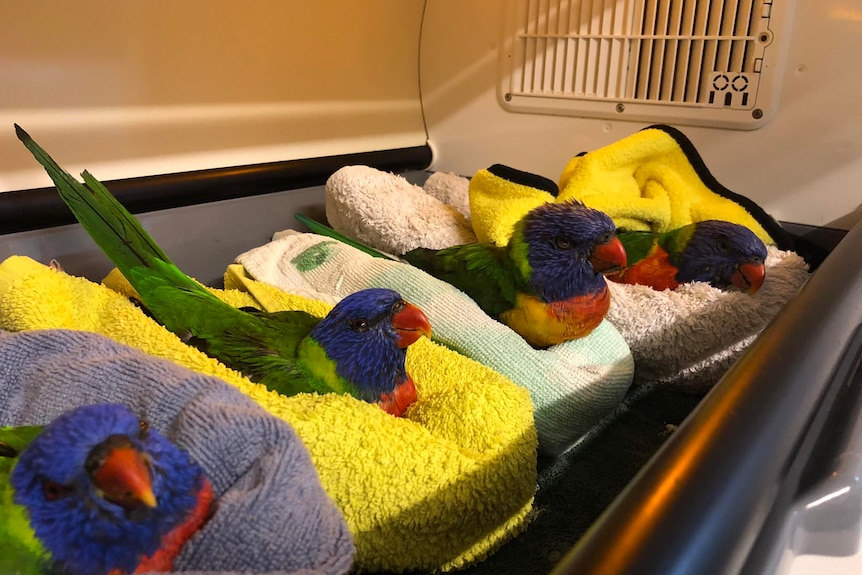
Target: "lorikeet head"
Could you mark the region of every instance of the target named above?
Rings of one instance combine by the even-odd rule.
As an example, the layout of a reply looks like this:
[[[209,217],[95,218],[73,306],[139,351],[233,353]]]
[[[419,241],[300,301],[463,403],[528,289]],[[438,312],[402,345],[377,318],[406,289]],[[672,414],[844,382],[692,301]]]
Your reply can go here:
[[[615,225],[609,216],[600,211],[589,208],[576,201],[548,202],[530,211],[516,226],[513,241],[522,245],[526,253],[526,261],[530,268],[529,281],[539,295],[547,301],[559,301],[578,295],[593,293],[606,287],[602,274],[614,272],[625,267],[626,263],[625,249],[615,235]]]
[[[202,469],[190,461],[187,453],[177,448],[157,432],[144,424],[127,407],[117,404],[101,404],[77,408],[57,417],[21,454],[9,480],[15,493],[14,501],[26,508],[34,532],[63,572],[91,575],[104,574],[114,569],[131,573],[143,556],[151,555],[159,549],[162,536],[183,522],[196,503],[196,494],[204,479]]]
[[[398,292],[389,289],[373,288],[356,292],[342,299],[311,331],[310,338],[321,346],[329,360],[334,363],[337,375],[356,388],[359,396],[367,401],[376,401],[381,394],[391,393],[395,386],[406,380],[405,360],[406,348],[424,335],[430,337],[431,329],[428,319],[418,307],[405,301]]]
[[[765,276],[765,260],[768,253],[763,242],[747,227],[726,221],[714,220],[707,220],[692,224],[693,230],[679,258],[677,280],[681,282],[700,281],[707,282],[720,289],[737,289],[753,294],[762,286]]]

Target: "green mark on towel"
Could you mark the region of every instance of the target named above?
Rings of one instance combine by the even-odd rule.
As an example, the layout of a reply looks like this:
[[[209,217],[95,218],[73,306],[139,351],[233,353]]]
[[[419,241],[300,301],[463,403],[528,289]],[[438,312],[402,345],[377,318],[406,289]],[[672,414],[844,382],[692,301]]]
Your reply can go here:
[[[290,261],[300,273],[308,272],[318,267],[327,261],[334,252],[333,246],[339,242],[331,241],[325,241],[314,245],[301,252]]]

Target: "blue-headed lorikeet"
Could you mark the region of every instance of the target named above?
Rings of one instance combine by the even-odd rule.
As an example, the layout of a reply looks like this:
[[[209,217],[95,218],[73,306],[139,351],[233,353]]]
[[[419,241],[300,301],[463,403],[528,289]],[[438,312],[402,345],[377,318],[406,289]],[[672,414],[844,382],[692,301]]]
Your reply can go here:
[[[296,218],[316,233],[333,238],[375,257],[409,263],[464,291],[489,315],[505,323],[535,347],[543,347],[586,336],[599,325],[609,309],[610,295],[602,275],[617,272],[626,265],[625,249],[615,236],[615,225],[605,214],[573,201],[562,203],[547,203],[532,210],[517,223],[510,242],[504,248],[491,243],[474,243],[437,250],[418,248],[398,257],[376,250],[325,225],[298,214]]]
[[[406,348],[431,330],[427,317],[419,308],[405,301],[394,290],[370,289],[351,294],[338,303],[323,320],[302,311],[263,312],[258,310],[239,310],[223,302],[176,267],[138,222],[99,181],[86,171],[82,173],[84,186],[64,170],[16,124],[17,135],[51,177],[64,201],[84,228],[136,290],[146,308],[157,321],[187,342],[270,389],[286,395],[305,392],[344,393],[381,406],[387,412],[399,417],[416,398],[415,386],[405,367]]]
[[[556,203],[549,202],[532,209],[516,223],[508,245],[501,247],[489,242],[449,247],[441,250],[415,249],[401,256],[408,262],[464,291],[489,315],[505,323],[534,347],[543,347],[586,336],[598,326],[609,310],[610,296],[603,274],[614,272],[626,266],[626,252],[615,234],[615,226],[607,215],[575,201]]]
[[[673,289],[681,284],[696,281],[705,282],[719,289],[737,289],[752,294],[760,288],[765,278],[765,260],[768,253],[763,242],[750,230],[742,225],[720,220],[706,220],[687,225],[664,233],[657,233],[638,231],[617,233],[628,254],[628,266],[618,274],[608,275],[609,279],[622,283],[645,285],[657,290]]]
[[[0,529],[4,551],[0,555],[0,566],[4,575],[27,574],[124,575],[135,572],[169,571],[183,544],[206,522],[213,509],[214,491],[202,468],[190,459],[189,455],[140,420],[131,410],[121,404],[99,404],[80,407],[66,412],[44,427],[0,428],[0,504],[3,508]]]

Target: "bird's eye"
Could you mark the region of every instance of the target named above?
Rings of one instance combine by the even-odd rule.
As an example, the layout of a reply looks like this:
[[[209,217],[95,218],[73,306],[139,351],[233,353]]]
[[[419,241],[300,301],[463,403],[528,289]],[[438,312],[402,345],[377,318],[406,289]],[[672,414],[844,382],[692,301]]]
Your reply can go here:
[[[718,250],[724,253],[728,252],[730,249],[730,244],[727,238],[723,237],[717,238],[716,245]]]
[[[612,240],[614,234],[613,234],[609,232],[605,232],[598,237],[598,244],[605,244]]]
[[[369,326],[368,321],[362,318],[352,320],[349,324],[349,328],[353,331],[358,332],[363,332],[369,330]]]
[[[573,243],[571,239],[567,237],[563,236],[558,236],[554,238],[554,244],[557,249],[566,250],[573,248]]]
[[[401,311],[406,307],[406,303],[402,300],[397,302],[393,304],[391,310],[393,314],[395,314]]]
[[[67,496],[70,492],[69,488],[61,484],[48,479],[42,479],[42,490],[44,498],[48,501],[55,501]]]

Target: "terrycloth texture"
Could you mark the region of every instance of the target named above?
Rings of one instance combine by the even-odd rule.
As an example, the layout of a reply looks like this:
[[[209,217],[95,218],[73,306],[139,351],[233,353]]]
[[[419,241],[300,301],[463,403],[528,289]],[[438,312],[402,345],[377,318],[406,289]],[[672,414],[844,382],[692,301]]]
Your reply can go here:
[[[808,276],[806,263],[799,256],[770,248],[771,255],[767,262],[766,284],[754,297],[738,293],[726,293],[706,285],[683,286],[672,292],[658,292],[642,286],[629,286],[609,282],[612,295],[607,321],[614,325],[631,348],[636,367],[634,379],[636,383],[657,382],[695,392],[713,385],[722,374],[785,303],[791,299]],[[547,201],[556,201],[551,191],[557,188],[553,182],[531,174],[520,174],[532,185],[520,184],[482,169],[469,180],[464,177],[462,186],[448,184],[449,190],[464,190],[468,185],[473,225],[480,239],[504,244],[508,242],[512,224],[525,212]],[[353,192],[359,196],[374,197],[376,187],[367,185],[367,179],[354,185]],[[404,243],[421,242],[424,232],[398,240]],[[356,228],[341,228],[342,234],[354,235]],[[385,179],[390,176],[379,171],[378,176]],[[452,193],[449,201],[460,202]],[[502,211],[503,204],[511,209]]]
[[[528,212],[545,203],[554,201],[555,196],[548,192],[533,186],[520,183],[498,176],[485,168],[475,173],[469,182],[468,191],[471,210],[471,224],[479,242],[491,242],[499,246],[507,245],[515,224]]]
[[[423,185],[422,188],[426,193],[436,198],[442,202],[455,208],[469,220],[471,216],[468,191],[469,182],[464,178],[456,174],[441,172],[434,172],[427,179]]]
[[[611,216],[619,228],[631,231],[640,230],[663,232],[672,230],[694,222],[712,219],[731,221],[749,227],[766,245],[774,245],[775,241],[754,216],[734,200],[720,195],[706,184],[679,143],[670,130],[663,127],[650,127],[609,145],[573,158],[563,170],[558,201],[574,198]]]
[[[72,327],[94,331],[207,374],[217,375],[262,405],[268,412],[290,423],[309,451],[323,486],[345,518],[356,545],[356,567],[362,570],[450,569],[480,559],[523,528],[530,512],[536,477],[536,436],[529,394],[496,372],[423,338],[409,349],[406,366],[415,379],[419,398],[403,419],[391,417],[376,406],[345,396],[304,394],[288,398],[272,393],[189,346],[154,322],[128,299],[107,287],[57,272],[24,257],[11,257],[0,265],[0,328],[12,330]],[[321,316],[331,306],[287,294],[268,286],[228,273],[226,286],[251,289],[254,295],[234,289],[213,292],[234,306],[251,305],[267,310],[302,309]]]
[[[429,318],[435,340],[472,358],[507,376],[530,391],[534,403],[540,450],[546,454],[558,454],[576,442],[594,423],[617,405],[630,385],[633,371],[631,354],[617,331],[606,320],[588,337],[558,345],[545,350],[535,350],[507,326],[490,318],[467,296],[450,285],[406,264],[372,257],[339,242],[313,234],[301,234],[290,230],[278,234],[273,242],[240,255],[237,259],[252,277],[287,291],[321,291],[320,299],[335,301],[356,290],[372,287],[386,287],[397,290],[409,301],[419,306]]]
[[[611,290],[611,307],[606,319],[619,329],[632,351],[635,361],[635,382],[642,384],[654,383],[674,386],[688,392],[699,393],[706,391],[717,382],[769,322],[798,291],[808,278],[807,266],[799,255],[769,246],[764,285],[753,295],[737,292],[725,292],[699,282],[681,285],[675,290],[657,291],[645,286],[608,283]]]
[[[546,575],[553,572],[554,568],[669,437],[700,400],[699,396],[681,393],[662,387],[635,386],[631,389],[620,406],[592,430],[584,440],[561,456],[554,458],[540,458],[534,519],[523,533],[500,548],[493,556],[462,571],[457,575]],[[410,575],[428,575],[423,572]]]
[[[354,230],[353,238],[374,246],[388,253],[401,254],[421,246],[435,249],[453,245],[475,242],[475,236],[465,215],[457,209],[426,193],[421,187],[413,185],[401,176],[383,172],[367,166],[347,166],[337,171],[327,180],[325,202],[327,219],[334,228]],[[355,189],[373,190],[372,194],[356,194]]]
[[[218,497],[214,515],[184,547],[174,564],[177,572],[238,573],[302,573],[341,574],[349,572],[355,551],[347,525],[322,488],[307,450],[290,427],[267,414],[257,404],[217,378],[204,376],[92,333],[62,330],[43,330],[16,334],[0,331],[0,425],[46,424],[70,408],[94,403],[121,402],[174,442],[205,468]]]

